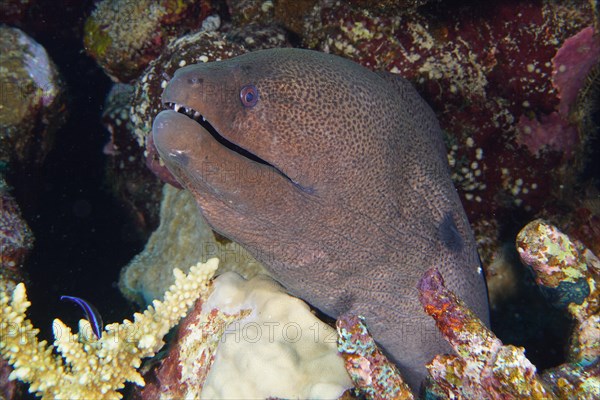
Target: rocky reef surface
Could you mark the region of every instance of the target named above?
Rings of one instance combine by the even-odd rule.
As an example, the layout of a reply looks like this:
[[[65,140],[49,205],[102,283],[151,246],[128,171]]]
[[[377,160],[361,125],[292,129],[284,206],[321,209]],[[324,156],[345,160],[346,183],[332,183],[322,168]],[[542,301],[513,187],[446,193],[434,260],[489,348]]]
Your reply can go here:
[[[420,281],[421,301],[457,354],[437,356],[429,365],[428,395],[444,398],[600,398],[598,276],[600,245],[600,172],[593,161],[598,155],[599,67],[600,51],[597,2],[581,0],[501,1],[483,5],[475,2],[429,1],[182,1],[59,1],[53,8],[40,1],[6,1],[0,5],[0,64],[0,283],[3,307],[0,373],[0,395],[19,399],[25,389],[17,381],[29,382],[28,391],[50,398],[58,393],[110,398],[185,394],[171,391],[174,383],[196,390],[195,397],[226,396],[227,384],[245,389],[266,378],[218,373],[238,365],[270,365],[283,374],[270,392],[236,392],[263,397],[413,398],[392,364],[380,353],[359,316],[345,316],[337,321],[337,331],[311,314],[303,333],[317,325],[320,335],[311,348],[284,340],[267,351],[254,347],[227,349],[216,343],[237,330],[256,328],[259,301],[247,299],[262,286],[277,287],[257,275],[266,271],[238,245],[212,232],[195,211],[195,206],[160,162],[149,135],[153,118],[162,108],[159,96],[175,70],[186,65],[223,59],[262,48],[292,46],[316,49],[347,57],[367,67],[401,74],[411,81],[436,112],[445,135],[453,178],[477,237],[492,305],[492,331],[483,326],[445,286],[433,269]],[[80,335],[69,348],[49,328],[58,308],[47,292],[65,291],[60,281],[78,279],[86,268],[67,265],[71,257],[91,270],[80,293],[102,305],[104,299],[95,281],[116,282],[128,301],[152,311],[175,281],[174,272],[218,256],[222,278],[204,284],[226,291],[238,304],[197,301],[173,337],[168,352],[141,363],[142,356],[156,354],[168,329],[164,327],[107,356],[109,338],[86,342]],[[57,376],[88,383],[86,375],[100,363],[109,378],[107,386],[65,385],[78,392],[57,392],[50,389]],[[113,321],[126,318],[131,309],[112,287],[111,301],[103,308]],[[66,240],[53,242],[57,224],[69,229],[86,229],[87,248],[65,233]],[[56,190],[57,220],[44,226],[45,198]],[[336,365],[337,382],[309,368],[326,360]],[[27,284],[35,325],[48,327],[37,333],[25,315],[29,302],[19,281]],[[53,340],[68,364],[61,366],[43,340]],[[87,182],[92,189],[75,188],[61,193],[62,181]],[[288,297],[292,305],[283,314],[309,311],[306,304]],[[111,370],[106,358],[132,352]],[[25,332],[41,340],[24,343],[13,340]],[[74,48],[69,58],[61,53],[62,46]],[[286,294],[273,289],[271,302]],[[75,315],[59,326],[66,332]],[[181,306],[176,315],[186,315],[189,306]],[[283,316],[275,321],[282,326],[290,322]],[[330,339],[339,337],[338,353]],[[49,308],[35,311],[41,301]]]

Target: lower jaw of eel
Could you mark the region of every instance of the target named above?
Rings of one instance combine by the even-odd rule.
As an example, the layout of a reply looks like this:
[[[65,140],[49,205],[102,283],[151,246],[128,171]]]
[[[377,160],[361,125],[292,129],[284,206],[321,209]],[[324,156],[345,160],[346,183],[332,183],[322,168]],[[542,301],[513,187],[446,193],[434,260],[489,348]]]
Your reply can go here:
[[[185,115],[198,123],[217,140],[220,144],[237,153],[253,161],[273,168],[276,172],[284,177],[301,190],[310,193],[313,191],[304,187],[292,179],[275,166],[267,161],[259,157],[253,153],[239,146],[222,136],[214,127],[199,111],[181,104],[173,102],[165,102],[164,106],[181,114]]]
[[[171,109],[192,119],[199,124],[217,140],[220,144],[237,153],[253,161],[270,166],[279,171],[276,167],[249,151],[228,140],[219,133],[214,127],[199,111],[181,104],[172,102],[167,102],[163,104],[169,109]]]

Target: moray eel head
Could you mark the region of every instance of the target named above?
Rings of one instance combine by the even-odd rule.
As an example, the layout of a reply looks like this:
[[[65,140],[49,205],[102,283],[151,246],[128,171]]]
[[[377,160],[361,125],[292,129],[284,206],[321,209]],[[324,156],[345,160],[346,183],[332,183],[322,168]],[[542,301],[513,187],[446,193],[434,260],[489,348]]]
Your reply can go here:
[[[269,179],[283,179],[300,191],[311,192],[315,190],[318,182],[326,178],[326,170],[320,176],[314,174],[315,169],[307,170],[306,165],[307,159],[321,157],[320,153],[305,152],[308,146],[296,147],[282,141],[303,137],[307,140],[319,140],[305,136],[307,131],[315,131],[318,127],[313,119],[302,120],[307,97],[319,95],[305,87],[301,79],[292,77],[281,64],[294,65],[294,56],[281,60],[258,57],[254,53],[222,62],[192,65],[178,70],[163,93],[162,102],[169,109],[160,113],[154,121],[154,143],[169,169],[178,171],[175,175],[185,187],[190,180],[194,181],[200,176],[194,171],[218,168],[211,162],[230,163],[228,167],[251,174],[269,174]],[[224,190],[222,181],[211,180],[205,176],[204,189]]]

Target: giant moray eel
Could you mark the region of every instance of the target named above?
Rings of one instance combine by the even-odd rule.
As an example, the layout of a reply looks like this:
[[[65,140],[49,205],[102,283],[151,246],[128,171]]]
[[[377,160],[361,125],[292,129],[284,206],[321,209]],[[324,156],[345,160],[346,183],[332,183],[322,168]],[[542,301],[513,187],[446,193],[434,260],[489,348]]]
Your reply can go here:
[[[425,365],[436,354],[450,351],[438,334],[432,319],[426,315],[418,301],[416,283],[427,268],[438,267],[448,285],[483,321],[488,322],[487,294],[473,237],[458,196],[451,181],[441,131],[433,112],[407,80],[395,75],[373,72],[348,60],[328,54],[298,49],[274,49],[255,52],[224,61],[188,66],[177,71],[163,93],[162,102],[168,108],[157,116],[153,125],[153,140],[163,160],[176,179],[195,196],[201,212],[215,230],[246,247],[288,290],[332,317],[345,313],[364,315],[374,337],[397,364],[410,385],[416,389],[426,373]]]

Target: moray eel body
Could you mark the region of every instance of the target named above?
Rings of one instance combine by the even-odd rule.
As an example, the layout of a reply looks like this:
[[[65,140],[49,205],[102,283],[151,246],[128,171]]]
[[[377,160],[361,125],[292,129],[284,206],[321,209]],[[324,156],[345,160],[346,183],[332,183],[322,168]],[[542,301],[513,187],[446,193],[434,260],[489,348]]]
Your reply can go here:
[[[451,182],[440,127],[431,109],[406,80],[391,74],[375,73],[340,57],[301,49],[273,49],[251,53],[224,61],[189,66],[178,70],[164,91],[162,101],[169,109],[158,114],[153,125],[153,140],[164,162],[179,182],[193,193],[202,213],[216,231],[244,245],[288,290],[334,318],[344,313],[364,315],[373,335],[415,389],[426,374],[425,365],[436,354],[451,351],[419,304],[416,285],[425,270],[437,266],[449,287],[484,321],[488,323],[487,295],[474,240],[456,190]]]

